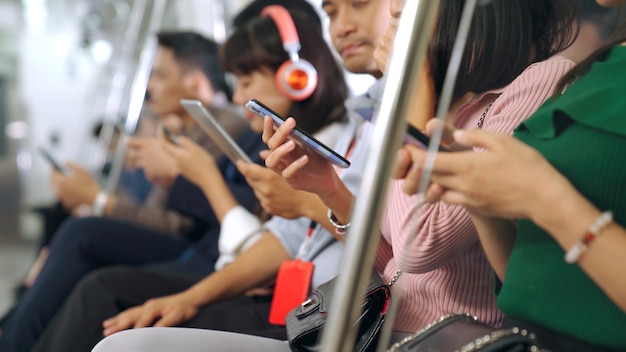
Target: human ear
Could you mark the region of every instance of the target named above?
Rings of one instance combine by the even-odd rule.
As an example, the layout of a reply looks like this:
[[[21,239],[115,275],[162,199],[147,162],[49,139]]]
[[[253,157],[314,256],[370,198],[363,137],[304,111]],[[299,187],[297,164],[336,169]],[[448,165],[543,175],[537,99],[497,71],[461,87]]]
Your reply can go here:
[[[185,75],[183,84],[190,95],[208,105],[211,104],[214,95],[214,91],[212,86],[208,78],[202,72],[198,70],[193,71],[189,72]]]

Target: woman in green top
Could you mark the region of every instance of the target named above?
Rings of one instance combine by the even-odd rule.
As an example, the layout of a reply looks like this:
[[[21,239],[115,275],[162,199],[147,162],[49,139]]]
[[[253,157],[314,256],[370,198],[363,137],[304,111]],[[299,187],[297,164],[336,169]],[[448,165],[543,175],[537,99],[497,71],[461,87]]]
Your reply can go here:
[[[427,198],[467,206],[479,231],[481,241],[494,270],[503,283],[498,299],[498,306],[506,314],[505,324],[527,326],[551,351],[626,351],[626,173],[626,22],[605,46],[577,66],[563,79],[558,96],[550,100],[516,130],[515,137],[494,134],[479,130],[454,132],[454,140],[459,145],[482,148],[484,152],[439,153],[435,162],[431,185],[427,192]],[[400,152],[397,176],[412,180],[405,183],[405,192],[414,193],[419,171],[410,164],[423,165],[427,152],[405,146]],[[601,4],[626,4],[626,0],[597,1]]]

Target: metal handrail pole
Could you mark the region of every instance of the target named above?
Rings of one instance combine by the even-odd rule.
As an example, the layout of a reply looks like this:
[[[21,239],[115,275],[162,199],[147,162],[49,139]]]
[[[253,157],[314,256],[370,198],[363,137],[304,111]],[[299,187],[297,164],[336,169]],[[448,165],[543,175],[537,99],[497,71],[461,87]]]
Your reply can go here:
[[[439,0],[412,0],[406,2],[399,24],[387,72],[387,80],[370,147],[370,156],[366,165],[351,216],[352,225],[348,233],[339,275],[333,294],[333,300],[327,322],[322,334],[321,351],[328,352],[353,351],[356,329],[354,325],[360,312],[362,296],[369,279],[380,234],[380,218],[386,202],[388,184],[395,161],[395,153],[401,145],[406,128],[406,122],[404,118],[409,112],[409,103],[415,94],[418,74],[422,68],[421,64],[425,58],[432,26],[439,4]]]
[[[479,5],[484,6],[492,0],[467,0],[464,6],[450,60],[442,88],[436,114],[436,118],[441,121],[445,121],[447,115],[450,109],[452,102],[453,94],[461,63],[476,8]],[[443,133],[443,123],[440,128],[436,128],[432,133],[430,143],[426,160],[423,167],[421,180],[418,188],[420,192],[425,192],[429,184],[436,155]]]
[[[134,129],[138,122],[145,97],[149,78],[151,73],[152,65],[158,46],[158,44],[154,34],[161,28],[165,10],[167,4],[167,0],[154,0],[152,10],[149,19],[148,31],[146,33],[147,37],[142,48],[137,67],[132,81],[128,111],[124,130]],[[126,134],[122,134],[114,156],[110,173],[105,190],[110,193],[115,192],[117,188],[123,167],[126,153],[128,136]]]
[[[218,43],[222,43],[226,40],[226,36],[227,28],[225,19],[226,13],[225,14],[226,2],[228,0],[223,0],[221,1],[215,1],[212,7],[212,32],[214,41]]]
[[[128,89],[126,87],[130,68],[128,63],[139,37],[141,26],[146,12],[147,4],[147,0],[138,0],[133,2],[129,18],[128,25],[124,34],[124,40],[121,47],[120,54],[117,59],[115,65],[115,72],[113,75],[109,92],[104,108],[104,116],[113,116],[116,121],[121,108],[123,95],[127,93]],[[109,152],[108,147],[113,139],[115,124],[110,124],[104,123],[102,131],[99,140],[99,144],[106,147],[97,151],[92,160],[102,160],[102,155],[108,155]],[[99,182],[103,181],[104,174],[98,174]]]

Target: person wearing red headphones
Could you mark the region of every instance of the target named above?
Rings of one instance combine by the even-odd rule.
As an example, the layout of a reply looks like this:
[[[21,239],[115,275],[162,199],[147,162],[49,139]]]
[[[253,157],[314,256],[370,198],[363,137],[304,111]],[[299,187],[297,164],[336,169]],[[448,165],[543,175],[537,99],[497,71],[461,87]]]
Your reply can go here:
[[[294,229],[277,234],[253,224],[253,233],[260,233],[257,242],[228,265],[198,283],[198,278],[139,269],[117,268],[96,272],[82,281],[68,299],[68,303],[57,317],[57,323],[48,328],[36,346],[35,351],[84,351],[94,346],[103,334],[102,324],[105,319],[104,335],[132,326],[149,325],[180,325],[234,331],[285,339],[285,327],[269,323],[271,295],[249,295],[251,289],[262,286],[275,275],[282,262],[291,257],[292,238],[297,233],[305,235],[313,219],[320,224],[313,229],[311,251],[301,259],[315,263],[311,284],[317,286],[336,275],[342,246],[329,232],[325,211],[315,206],[317,197],[305,192],[294,191],[274,171],[255,165],[238,165],[244,175],[255,175],[247,179],[254,189],[259,182],[251,179],[259,175],[270,180],[279,180],[281,185],[270,184],[274,190],[279,186],[285,203],[279,221],[282,229]],[[261,16],[236,29],[221,49],[222,65],[238,78],[232,101],[241,105],[253,98],[257,98],[281,115],[296,117],[305,131],[315,135],[331,146],[347,120],[345,103],[347,92],[343,75],[321,33],[308,17],[297,11],[289,12],[281,7],[271,6],[264,9]],[[205,166],[208,155],[202,152],[188,139],[180,138],[182,146],[164,145],[178,161],[182,175],[200,186],[212,205],[218,218],[243,226],[248,221],[234,199],[225,194],[223,187],[215,187],[219,182]],[[264,121],[255,115],[249,115],[252,130],[262,131]],[[221,291],[212,299],[207,289]],[[304,208],[314,209],[318,215],[309,215]],[[236,234],[222,231],[221,236],[228,237]],[[263,190],[258,190],[257,196],[262,197]]]

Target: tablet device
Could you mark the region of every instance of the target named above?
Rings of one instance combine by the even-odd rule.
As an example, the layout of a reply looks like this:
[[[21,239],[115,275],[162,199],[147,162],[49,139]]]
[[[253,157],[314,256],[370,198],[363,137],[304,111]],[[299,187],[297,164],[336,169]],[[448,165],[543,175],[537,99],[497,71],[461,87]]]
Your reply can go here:
[[[315,152],[335,165],[342,168],[347,168],[350,166],[350,162],[340,155],[307,133],[296,127],[290,134],[291,137],[302,144],[302,145],[311,149]],[[278,127],[284,123],[285,119],[269,108],[257,100],[252,98],[246,105],[246,107],[258,116],[262,118],[266,116],[270,116],[274,122],[274,126]]]
[[[218,122],[211,112],[204,107],[200,101],[195,100],[181,99],[181,104],[185,109],[195,120],[202,129],[233,163],[236,163],[239,159],[249,163],[252,162],[248,155],[244,152]]]
[[[70,173],[69,169],[60,163],[44,148],[40,146],[37,149],[41,156],[57,171],[65,175],[67,175]]]

